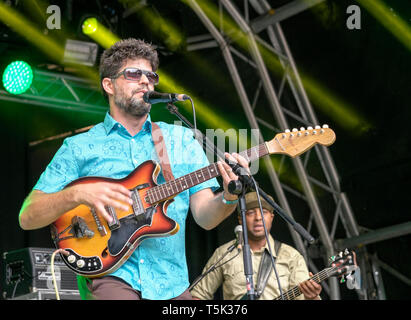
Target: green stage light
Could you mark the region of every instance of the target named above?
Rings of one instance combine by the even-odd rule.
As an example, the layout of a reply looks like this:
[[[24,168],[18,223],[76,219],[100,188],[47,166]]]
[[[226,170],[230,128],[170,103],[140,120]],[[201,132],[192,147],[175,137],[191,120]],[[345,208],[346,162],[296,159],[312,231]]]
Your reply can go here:
[[[33,72],[29,64],[23,61],[14,61],[7,66],[3,74],[3,78],[2,79],[5,90],[12,94],[19,94],[23,93],[30,88],[33,78]]]
[[[94,17],[90,17],[86,19],[85,19],[83,23],[82,24],[82,32],[87,35],[88,35],[92,34],[96,32],[98,28],[98,20]]]

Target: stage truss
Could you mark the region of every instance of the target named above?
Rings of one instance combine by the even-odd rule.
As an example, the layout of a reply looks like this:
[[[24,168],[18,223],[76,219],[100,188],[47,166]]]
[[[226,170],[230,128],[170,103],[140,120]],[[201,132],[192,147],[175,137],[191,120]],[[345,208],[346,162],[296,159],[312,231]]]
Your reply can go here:
[[[317,117],[301,80],[298,70],[283,32],[279,23],[325,0],[291,1],[279,8],[272,8],[267,0],[243,0],[241,9],[236,5],[241,1],[219,0],[219,16],[229,15],[236,23],[247,43],[247,53],[236,42],[239,38],[238,32],[227,30],[222,22],[217,26],[201,7],[198,0],[188,0],[189,4],[209,33],[188,39],[188,50],[200,50],[214,47],[219,48],[229,71],[250,127],[261,133],[267,131],[283,132],[288,129],[320,125]],[[293,218],[293,199],[298,198],[306,202],[309,209],[309,216],[306,228],[309,232],[318,233],[319,241],[316,245],[308,245],[290,225],[289,229],[296,247],[304,255],[311,271],[316,272],[324,266],[318,267],[314,261],[321,255],[324,265],[328,265],[331,256],[347,247],[355,250],[357,254],[357,261],[361,269],[362,285],[361,289],[356,289],[359,299],[386,299],[381,273],[381,267],[409,285],[411,281],[373,255],[369,254],[365,245],[371,243],[411,233],[411,222],[371,231],[360,227],[357,223],[347,195],[341,188],[339,175],[329,149],[318,145],[301,156],[290,160],[302,189],[295,188],[283,180],[275,169],[271,160],[267,156],[263,160],[273,187],[277,201],[288,214]],[[265,62],[261,48],[275,54],[282,67],[282,75],[273,76]],[[340,285],[337,278],[332,278],[322,287],[330,299],[337,300],[341,299]],[[258,79],[254,88],[250,90],[250,84],[242,82],[249,74],[244,65],[257,71]],[[266,118],[261,101],[267,102],[272,113],[272,120]],[[258,18],[249,20],[251,10],[258,14]],[[342,226],[344,234],[337,234],[338,226]],[[259,138],[261,142],[269,140],[261,134]],[[241,63],[241,68],[236,66]]]
[[[187,38],[187,50],[192,51],[213,48],[219,48],[231,76],[245,114],[252,129],[259,129],[261,141],[271,140],[272,136],[264,137],[262,132],[282,132],[286,129],[314,126],[319,123],[299,75],[298,70],[280,24],[284,20],[325,0],[294,0],[279,8],[272,8],[267,0],[244,0],[242,11],[230,0],[218,0],[220,12],[229,14],[247,38],[248,53],[235,46],[236,34],[225,33],[222,25],[218,29],[201,8],[196,0],[188,0],[189,4],[209,33]],[[381,276],[381,268],[411,286],[411,280],[406,277],[387,264],[379,260],[377,256],[368,254],[366,245],[372,243],[411,233],[411,222],[376,230],[366,230],[357,224],[354,213],[347,196],[341,188],[339,174],[329,150],[321,146],[317,146],[301,156],[290,160],[283,157],[282,162],[290,161],[302,188],[296,188],[284,181],[280,173],[275,170],[272,161],[266,156],[263,161],[266,168],[278,202],[283,209],[292,217],[294,211],[292,203],[295,198],[305,202],[310,212],[305,226],[308,231],[318,233],[319,243],[310,246],[290,227],[289,231],[297,249],[304,255],[311,271],[315,273],[325,266],[317,266],[319,256],[326,265],[330,256],[348,247],[356,251],[362,277],[362,288],[356,291],[360,299],[385,299],[384,285]],[[103,115],[107,110],[107,104],[98,85],[85,79],[61,73],[35,70],[35,82],[28,92],[15,96],[0,89],[0,100],[73,111],[94,113]],[[282,76],[274,78],[262,57],[261,46],[277,56],[283,70]],[[256,71],[259,78],[254,89],[247,91],[243,81],[245,69],[236,67],[240,63]],[[323,284],[325,294],[331,299],[340,300],[340,285],[336,278],[331,278],[328,282]],[[31,142],[30,146],[79,132],[89,128],[81,128],[75,131]],[[267,119],[260,108],[262,100],[269,105],[273,119]],[[259,18],[250,21],[248,17],[251,9],[258,13]],[[337,233],[338,226],[342,226],[345,233],[343,237]],[[326,196],[318,197],[316,190],[321,190]]]

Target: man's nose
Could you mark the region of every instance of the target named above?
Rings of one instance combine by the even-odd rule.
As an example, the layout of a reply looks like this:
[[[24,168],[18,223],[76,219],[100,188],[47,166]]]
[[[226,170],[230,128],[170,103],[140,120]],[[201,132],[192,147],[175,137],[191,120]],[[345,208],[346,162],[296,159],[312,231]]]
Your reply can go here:
[[[257,210],[254,216],[254,219],[257,220],[262,220],[261,214],[260,210]]]
[[[143,73],[140,79],[139,83],[145,84],[149,84],[149,81],[146,75],[144,74]]]

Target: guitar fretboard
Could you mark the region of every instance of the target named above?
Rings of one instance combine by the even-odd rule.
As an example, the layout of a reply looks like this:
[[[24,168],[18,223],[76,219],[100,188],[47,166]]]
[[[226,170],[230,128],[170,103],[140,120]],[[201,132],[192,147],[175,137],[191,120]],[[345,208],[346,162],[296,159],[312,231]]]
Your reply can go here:
[[[194,186],[211,179],[219,176],[220,174],[217,164],[213,162],[213,164],[183,176],[174,180],[152,188],[147,191],[146,197],[146,201],[152,204],[164,201]],[[265,143],[259,145],[239,153],[242,156],[249,162],[253,161],[268,154],[268,152]]]
[[[293,300],[297,298],[298,296],[302,294],[301,290],[300,290],[299,286],[296,286],[274,299],[275,300]],[[328,278],[332,276],[336,267],[332,268],[327,268],[323,270],[311,277],[310,280],[316,281],[314,282],[319,283]]]

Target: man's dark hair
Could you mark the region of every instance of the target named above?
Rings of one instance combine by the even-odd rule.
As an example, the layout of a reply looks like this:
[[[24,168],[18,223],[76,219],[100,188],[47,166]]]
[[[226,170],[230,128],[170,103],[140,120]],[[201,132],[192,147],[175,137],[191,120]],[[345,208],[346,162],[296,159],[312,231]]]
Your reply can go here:
[[[120,40],[108,49],[104,51],[100,59],[100,65],[99,69],[100,79],[100,84],[102,87],[102,81],[105,77],[109,78],[113,77],[119,73],[122,66],[129,59],[138,59],[142,58],[148,60],[150,63],[153,71],[158,70],[159,60],[157,52],[151,45],[140,39],[129,38],[129,39]],[[102,88],[103,94],[107,100],[108,96],[103,87]]]

